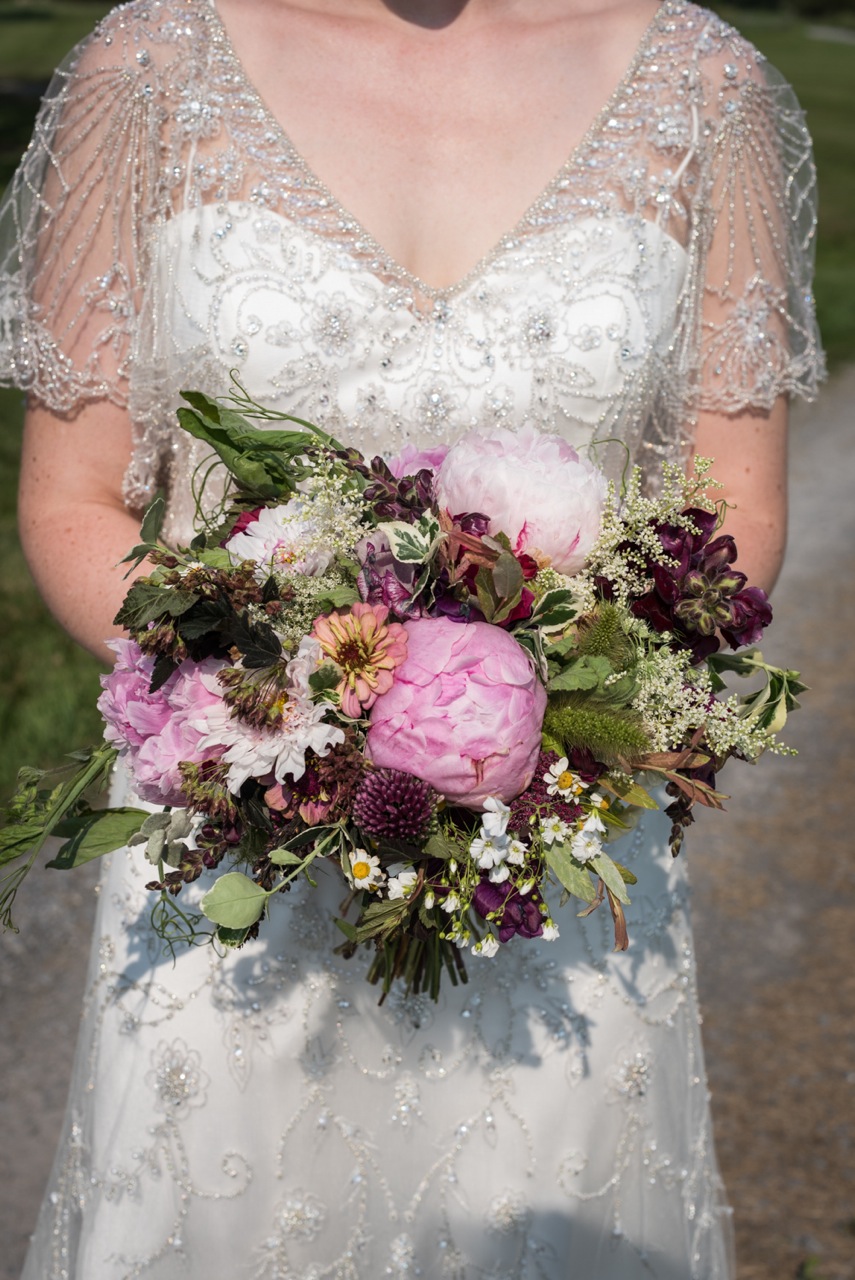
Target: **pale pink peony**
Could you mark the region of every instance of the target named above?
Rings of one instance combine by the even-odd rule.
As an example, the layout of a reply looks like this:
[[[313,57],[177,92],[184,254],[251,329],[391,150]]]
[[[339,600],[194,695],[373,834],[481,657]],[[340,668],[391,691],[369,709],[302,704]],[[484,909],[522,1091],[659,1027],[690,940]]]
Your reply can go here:
[[[104,690],[97,703],[105,722],[104,738],[119,748],[132,776],[135,789],[140,797],[149,803],[179,805],[186,803],[181,790],[180,761],[199,763],[203,760],[219,758],[224,747],[202,748],[201,744],[208,731],[208,714],[215,705],[223,703],[219,693],[205,685],[205,677],[213,678],[224,663],[211,659],[198,663],[187,661],[153,694],[148,691],[154,661],[143,654],[135,641],[122,639],[109,642],[118,656],[113,671],[100,679]]]
[[[149,736],[162,730],[171,714],[167,699],[168,686],[174,682],[174,677],[152,695],[149,690],[155,659],[143,654],[137,642],[131,639],[115,639],[106,642],[116,655],[113,671],[99,678],[103,691],[96,704],[105,721],[104,736],[106,741],[123,750],[129,747],[140,746]]]
[[[431,448],[421,449],[411,443],[407,443],[387,464],[393,476],[397,479],[417,474],[419,470],[426,469],[435,471],[440,467],[448,452],[448,445],[438,445]]]
[[[560,436],[543,434],[529,424],[517,432],[498,427],[488,431],[471,430],[452,446],[435,479],[437,504],[454,516],[478,512],[490,518],[489,534],[506,533],[516,553],[537,551],[549,557],[553,568],[569,577],[580,571],[599,533],[606,486],[604,475]]]
[[[500,628],[481,622],[463,624],[438,617],[404,623],[408,643],[406,660],[396,671],[392,689],[378,697],[371,712],[366,754],[379,766],[406,770],[428,782],[451,803],[478,810],[491,795],[509,802],[529,785],[539,755],[546,694],[520,644]]]

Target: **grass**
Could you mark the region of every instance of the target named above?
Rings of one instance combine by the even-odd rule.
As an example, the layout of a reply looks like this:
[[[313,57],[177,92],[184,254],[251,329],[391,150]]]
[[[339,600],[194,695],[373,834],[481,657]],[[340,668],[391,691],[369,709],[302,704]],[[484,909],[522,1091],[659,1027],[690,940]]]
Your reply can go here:
[[[32,586],[17,544],[13,517],[22,404],[16,392],[0,392],[0,493],[0,554],[4,570],[0,596],[4,621],[0,634],[0,658],[3,675],[3,699],[0,705],[0,794],[7,793],[20,763],[55,763],[66,752],[99,736],[99,722],[93,705],[97,690],[97,664],[73,645],[51,620]],[[815,142],[822,200],[816,289],[822,326],[832,364],[852,359],[855,352],[855,145],[851,122],[855,115],[855,45],[809,40],[805,24],[772,12],[753,13],[721,6],[721,12],[741,28],[794,85],[806,111]],[[0,0],[0,184],[9,177],[30,133],[38,95],[4,94],[2,81],[26,81],[42,87],[55,64],[110,6],[100,3],[78,3],[73,0]]]

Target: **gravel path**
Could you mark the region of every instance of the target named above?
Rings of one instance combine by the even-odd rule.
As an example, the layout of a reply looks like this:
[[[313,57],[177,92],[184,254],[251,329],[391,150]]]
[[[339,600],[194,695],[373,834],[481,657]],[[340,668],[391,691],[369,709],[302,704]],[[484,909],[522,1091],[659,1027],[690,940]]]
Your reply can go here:
[[[855,674],[850,656],[855,627],[855,431],[855,367],[836,378],[817,406],[797,409],[792,456],[793,502],[789,559],[775,596],[777,620],[766,655],[801,669],[812,688],[786,736],[802,753],[798,760],[769,757],[734,781],[729,818],[703,814],[690,845],[709,1074],[713,1090],[720,1157],[737,1223],[740,1280],[855,1280],[855,876],[847,790],[855,764]],[[36,915],[35,881],[21,895],[18,916],[26,932],[0,939],[0,996],[2,1008],[0,1124],[7,1170],[0,1206],[0,1280],[16,1280],[49,1166],[63,1107],[78,1015],[93,907],[94,868],[67,877],[47,871],[54,894]]]

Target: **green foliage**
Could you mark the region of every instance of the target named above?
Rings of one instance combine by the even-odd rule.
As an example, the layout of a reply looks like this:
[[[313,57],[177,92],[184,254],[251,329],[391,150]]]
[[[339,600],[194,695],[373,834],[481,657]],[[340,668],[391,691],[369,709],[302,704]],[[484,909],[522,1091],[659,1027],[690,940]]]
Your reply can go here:
[[[579,653],[591,657],[602,657],[607,659],[614,671],[619,671],[630,665],[634,657],[634,646],[623,630],[618,609],[612,604],[604,602],[595,611],[579,621],[577,645]]]
[[[645,754],[651,747],[637,717],[626,711],[593,708],[573,702],[574,695],[570,694],[551,699],[545,713],[543,731],[544,747],[567,755],[573,748],[588,748],[597,759],[608,766],[618,766]]]
[[[209,920],[230,930],[244,930],[259,920],[264,910],[269,893],[240,872],[228,872],[217,879],[212,887],[203,897],[200,905],[203,912]]]

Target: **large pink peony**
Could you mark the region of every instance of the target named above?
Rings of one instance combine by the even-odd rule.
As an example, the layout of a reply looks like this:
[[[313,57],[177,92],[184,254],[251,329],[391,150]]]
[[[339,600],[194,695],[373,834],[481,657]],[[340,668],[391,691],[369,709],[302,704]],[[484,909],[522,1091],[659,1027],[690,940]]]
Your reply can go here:
[[[516,553],[539,551],[549,557],[553,568],[570,577],[581,569],[599,533],[606,486],[602,473],[560,436],[543,434],[529,424],[517,432],[498,427],[488,431],[471,430],[453,445],[437,474],[435,488],[439,506],[454,515],[477,512],[489,517],[489,534],[506,533]]]
[[[118,656],[113,671],[100,679],[104,691],[97,702],[105,722],[104,738],[118,747],[130,771],[137,794],[148,803],[178,805],[187,803],[181,791],[182,780],[179,765],[183,761],[195,763],[221,756],[225,747],[202,748],[202,742],[208,731],[208,716],[211,709],[223,704],[219,692],[212,692],[205,682],[205,677],[212,677],[224,664],[214,659],[206,659],[200,663],[187,661],[153,694],[149,692],[153,660],[143,654],[135,640],[122,639],[109,642]]]
[[[480,622],[463,624],[439,618],[406,622],[407,658],[394,674],[394,684],[372,706],[366,752],[377,765],[405,770],[427,781],[450,802],[478,810],[491,795],[509,801],[529,786],[539,753],[546,694],[521,646],[501,628]]]

